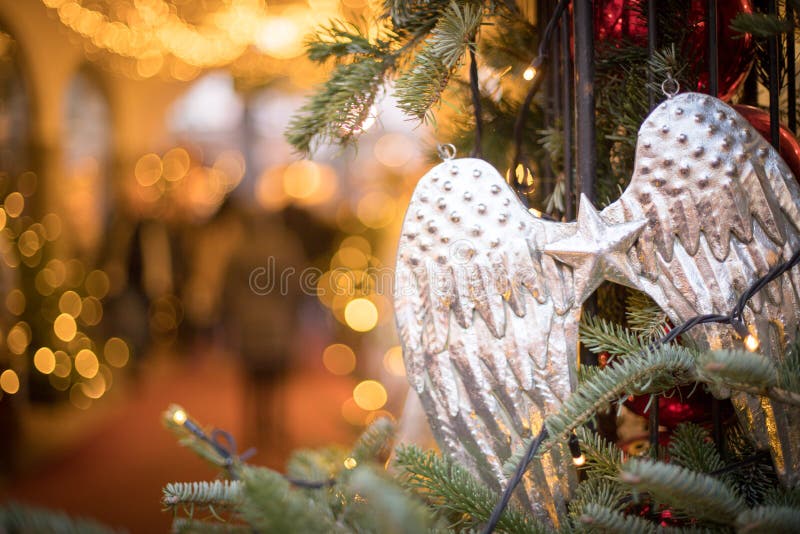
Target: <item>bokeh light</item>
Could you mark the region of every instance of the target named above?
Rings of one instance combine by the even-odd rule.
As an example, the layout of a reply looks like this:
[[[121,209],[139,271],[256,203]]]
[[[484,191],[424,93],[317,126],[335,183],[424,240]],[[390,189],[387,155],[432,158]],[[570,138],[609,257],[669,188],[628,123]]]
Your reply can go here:
[[[372,330],[376,325],[378,321],[378,311],[374,303],[365,298],[359,298],[351,300],[345,307],[344,314],[345,320],[348,326],[354,330],[360,332],[366,332]]]
[[[354,352],[349,346],[342,344],[332,344],[325,348],[322,355],[323,363],[326,369],[333,374],[338,375],[345,375],[350,373],[355,369],[356,363],[356,357]]]
[[[382,384],[374,380],[366,380],[359,383],[353,390],[353,398],[356,404],[362,409],[368,411],[377,410],[383,407],[386,403],[388,398],[386,390]]]
[[[42,374],[48,374],[53,373],[56,367],[56,359],[52,349],[45,347],[43,347],[38,349],[34,355],[34,359],[33,360],[35,368]]]
[[[117,337],[112,337],[106,341],[103,352],[103,355],[106,361],[111,365],[119,368],[126,365],[130,356],[130,352],[126,342]]]
[[[16,394],[19,390],[20,386],[20,382],[19,378],[17,374],[14,370],[10,369],[5,369],[0,375],[0,387],[5,393],[12,394]]]
[[[92,378],[99,372],[99,362],[94,352],[88,349],[81,349],[75,357],[74,364],[76,370],[83,378]]]
[[[77,326],[74,318],[70,315],[66,313],[62,313],[54,320],[53,328],[55,333],[58,338],[64,341],[70,341],[75,337],[77,330]]]
[[[402,349],[400,346],[394,346],[387,350],[383,358],[383,364],[385,369],[391,374],[395,376],[406,376],[405,367],[403,358]]]

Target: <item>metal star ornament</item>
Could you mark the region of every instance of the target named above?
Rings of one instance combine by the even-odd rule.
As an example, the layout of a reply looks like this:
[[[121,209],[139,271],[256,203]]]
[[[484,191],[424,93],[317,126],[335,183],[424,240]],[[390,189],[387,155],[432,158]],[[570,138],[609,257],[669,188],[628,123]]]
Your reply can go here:
[[[580,302],[584,301],[606,280],[623,285],[632,286],[630,281],[636,279],[636,273],[628,257],[628,253],[639,236],[647,221],[643,220],[615,224],[606,222],[585,195],[581,195],[576,234],[545,246],[542,251],[573,268],[573,277],[576,299]]]

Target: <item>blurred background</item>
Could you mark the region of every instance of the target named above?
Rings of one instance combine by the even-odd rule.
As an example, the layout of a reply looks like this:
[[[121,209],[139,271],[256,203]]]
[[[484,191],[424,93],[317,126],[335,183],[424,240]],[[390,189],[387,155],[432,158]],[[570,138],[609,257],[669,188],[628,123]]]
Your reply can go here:
[[[405,400],[405,377],[391,312],[390,274],[401,220],[414,183],[430,165],[423,151],[433,143],[424,129],[403,119],[388,97],[379,105],[355,152],[320,147],[312,161],[300,159],[283,140],[283,130],[304,96],[326,73],[303,57],[303,37],[316,25],[338,15],[355,19],[370,15],[367,0],[313,0],[264,4],[262,0],[0,0],[0,498],[61,509],[136,532],[166,532],[171,519],[159,509],[160,488],[169,481],[208,479],[216,474],[161,427],[160,414],[171,403],[179,403],[197,420],[231,432],[241,448],[257,447],[254,462],[281,469],[291,449],[349,442],[377,415],[397,416]]]

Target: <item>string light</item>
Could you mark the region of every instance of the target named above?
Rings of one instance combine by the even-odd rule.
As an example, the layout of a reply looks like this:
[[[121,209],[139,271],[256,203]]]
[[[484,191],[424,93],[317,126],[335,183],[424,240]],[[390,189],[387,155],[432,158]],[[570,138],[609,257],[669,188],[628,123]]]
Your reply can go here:
[[[531,81],[535,77],[537,72],[535,68],[532,66],[528,66],[523,73],[523,78],[527,81]]]
[[[760,346],[760,342],[757,336],[753,334],[748,334],[744,339],[744,344],[748,351],[753,352],[757,351]]]
[[[582,453],[577,436],[573,432],[568,440],[568,444],[574,465],[578,467],[583,466],[586,461],[585,455]]]
[[[345,468],[349,470],[351,470],[357,467],[358,463],[356,459],[352,457],[347,457],[344,461],[343,463]]]
[[[173,422],[179,425],[183,425],[187,420],[187,416],[186,412],[182,409],[177,409],[173,411],[171,417]]]

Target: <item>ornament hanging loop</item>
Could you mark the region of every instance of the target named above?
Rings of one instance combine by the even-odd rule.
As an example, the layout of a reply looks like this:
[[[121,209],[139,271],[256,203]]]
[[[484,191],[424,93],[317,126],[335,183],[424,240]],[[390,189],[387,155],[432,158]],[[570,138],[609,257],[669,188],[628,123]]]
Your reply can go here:
[[[440,158],[444,161],[448,161],[454,159],[456,154],[456,147],[452,144],[449,143],[445,144],[437,144],[437,151]]]
[[[679,82],[672,77],[671,72],[667,72],[667,78],[662,82],[661,87],[662,93],[668,98],[672,98],[680,92],[680,86]]]

